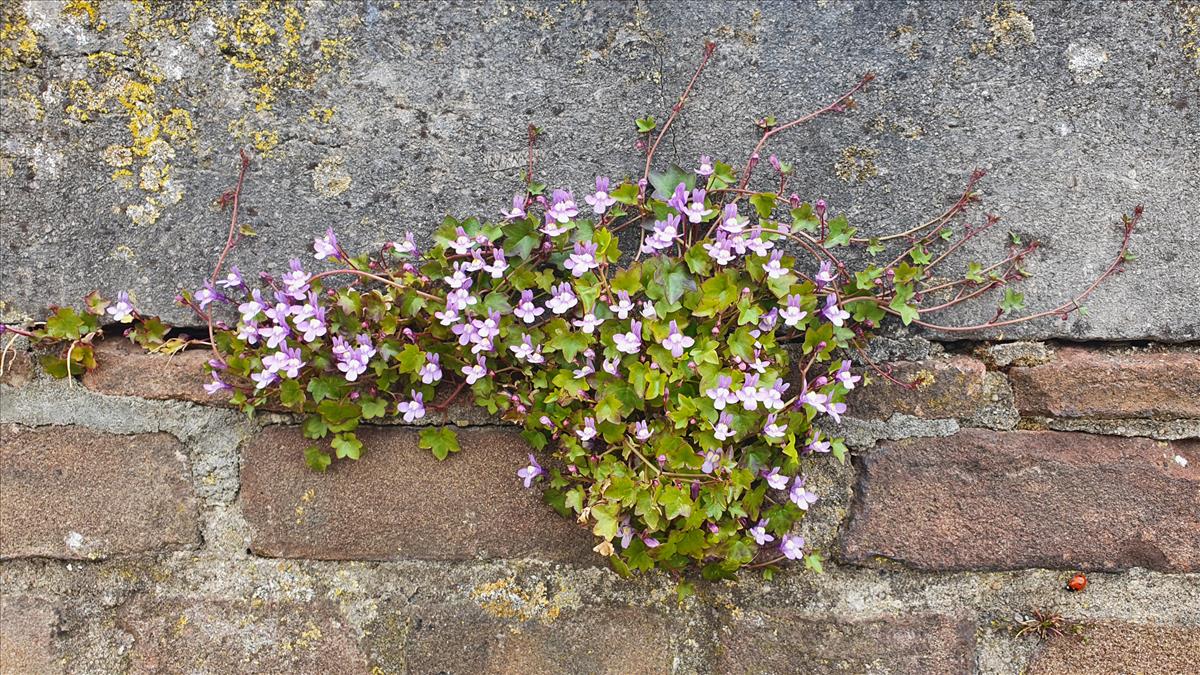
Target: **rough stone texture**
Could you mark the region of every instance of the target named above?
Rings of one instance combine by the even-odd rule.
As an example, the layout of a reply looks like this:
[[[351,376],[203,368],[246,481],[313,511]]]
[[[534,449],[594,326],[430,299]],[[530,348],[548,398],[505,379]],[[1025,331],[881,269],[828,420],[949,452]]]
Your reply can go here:
[[[866,419],[887,419],[896,413],[924,419],[971,418],[979,414],[990,401],[990,393],[985,382],[987,371],[982,361],[966,356],[952,356],[915,362],[902,361],[885,364],[892,369],[892,376],[903,382],[916,382],[917,390],[908,390],[887,380],[873,372],[864,370],[872,379],[871,384],[855,388],[847,397],[847,405],[851,416]]]
[[[1111,258],[1119,239],[1112,223],[1135,203],[1146,203],[1144,227],[1133,239],[1138,261],[1088,300],[1089,315],[1004,329],[1004,336],[1194,340],[1200,333],[1193,300],[1200,295],[1200,197],[1195,20],[1186,3],[1035,2],[698,2],[462,3],[433,13],[417,2],[309,3],[296,19],[251,3],[102,3],[95,21],[61,3],[24,0],[8,18],[16,30],[6,53],[0,177],[3,202],[0,294],[7,317],[41,316],[47,303],[74,301],[92,288],[133,290],[143,309],[177,323],[195,319],[171,301],[180,287],[200,284],[224,242],[228,217],[211,205],[234,182],[237,147],[250,146],[256,156],[244,197],[245,220],[260,236],[243,240],[230,259],[244,270],[282,267],[332,223],[350,248],[375,246],[410,226],[425,236],[447,212],[493,214],[508,203],[525,162],[525,126],[533,121],[546,130],[537,163],[553,181],[583,191],[596,173],[625,175],[640,165],[631,120],[647,113],[663,118],[695,68],[705,38],[721,45],[660,157],[691,164],[700,153],[742,159],[757,139],[753,116],[793,117],[818,108],[871,69],[879,78],[851,115],[822,119],[772,142],[771,150],[794,161],[807,197],[823,197],[869,235],[904,229],[946,206],[977,164],[989,169],[984,207],[1005,217],[996,234],[969,247],[953,264],[1002,254],[1005,227],[1044,242],[1025,292],[1034,310],[1054,306],[1088,283]],[[989,318],[994,308],[984,305],[946,320],[955,323]],[[261,44],[238,43],[238,34],[262,39]]]
[[[129,660],[132,672],[195,672],[212,673],[245,672],[268,673],[364,673],[368,671],[367,659],[360,653],[354,631],[330,602],[264,602],[260,600],[214,601],[202,597],[162,599],[140,597],[118,610],[117,624],[134,637]]]
[[[33,355],[28,348],[28,339],[18,336],[14,339],[8,336],[3,336],[0,340],[0,348],[4,349],[2,370],[0,368],[0,384],[16,387],[20,387],[32,380],[36,372],[33,359]]]
[[[593,607],[580,611],[567,610],[545,621],[520,621],[502,618],[508,613],[504,604],[490,604],[482,608],[470,606],[443,606],[413,610],[408,617],[404,662],[409,672],[430,673],[440,672],[549,674],[556,673],[598,673],[621,675],[628,673],[665,674],[672,672],[674,641],[670,623],[661,615],[646,609]]]
[[[44,601],[30,597],[5,594],[0,596],[0,675],[22,675],[28,673],[48,673],[57,670],[53,642],[56,620],[56,614],[52,606]]]
[[[1104,622],[1085,626],[1082,640],[1065,637],[1051,639],[1035,658],[1028,671],[1029,675],[1074,675],[1080,673],[1103,675],[1133,673],[1144,675],[1174,675],[1197,672],[1200,667],[1200,628]]]
[[[894,672],[950,675],[968,672],[973,662],[975,625],[971,621],[947,616],[923,615],[865,620],[838,621],[825,618],[809,618],[789,610],[747,612],[724,629],[719,636],[720,644],[716,671],[724,673],[839,673]]]
[[[1031,367],[1014,367],[1009,372],[1017,407],[1022,414],[1071,418],[1117,419],[1122,418],[1200,418],[1200,353],[1183,351],[1157,352],[1105,352],[1100,350],[1068,347],[1058,349],[1053,362]]]
[[[200,543],[196,518],[197,503],[192,490],[187,460],[179,441],[166,434],[115,435],[74,426],[29,429],[5,423],[0,443],[0,527],[5,534],[0,543],[0,558],[35,556],[71,559],[96,559],[110,556],[189,547]]]
[[[1070,433],[963,430],[951,437],[888,442],[864,456],[851,515],[842,543],[841,556],[850,563],[877,564],[882,557],[924,570],[1003,569],[1034,567],[1116,570],[1137,567],[1177,572],[1200,571],[1200,443],[1186,441],[1172,444]],[[1186,468],[1172,460],[1176,454],[1188,460]]]
[[[367,450],[358,462],[338,462],[324,475],[313,472],[301,461],[303,449],[311,444],[294,428],[266,428],[244,448],[241,495],[245,516],[252,529],[252,549],[259,555],[340,560],[515,558],[530,556],[551,560],[600,561],[591,550],[592,534],[564,519],[540,501],[536,491],[524,489],[515,472],[527,464],[528,447],[516,432],[494,428],[458,429],[462,452],[441,463],[428,451],[418,448],[418,431],[404,428],[361,428],[358,434]]]
[[[133,396],[155,400],[183,400],[204,404],[212,404],[222,399],[207,394],[202,386],[211,380],[205,376],[203,368],[211,353],[207,350],[186,350],[170,356],[148,352],[125,339],[111,338],[100,341],[95,347],[96,369],[84,374],[81,379],[84,386],[104,394],[119,396]]]

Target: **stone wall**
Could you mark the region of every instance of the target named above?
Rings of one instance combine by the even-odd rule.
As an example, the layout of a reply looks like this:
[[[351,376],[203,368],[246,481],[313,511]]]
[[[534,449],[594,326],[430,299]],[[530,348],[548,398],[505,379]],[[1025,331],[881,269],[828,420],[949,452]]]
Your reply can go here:
[[[914,395],[877,382],[860,391],[843,426],[854,458],[812,478],[823,498],[803,534],[829,558],[825,569],[706,585],[680,604],[669,575],[619,579],[591,553],[591,535],[553,513],[514,476],[527,451],[512,430],[465,406],[432,421],[461,425],[464,451],[443,463],[417,449],[413,427],[372,427],[365,457],[317,476],[304,468],[294,417],[270,413],[249,420],[201,391],[203,352],[148,356],[114,335],[98,346],[99,368],[75,384],[49,379],[18,340],[0,378],[0,672],[871,672],[964,673],[1192,672],[1200,669],[1200,274],[1200,3],[1166,2],[569,2],[173,3],[0,1],[0,318],[10,323],[43,317],[47,304],[76,302],[88,290],[133,290],[142,309],[185,325],[196,320],[171,304],[175,293],[207,277],[229,221],[213,203],[233,182],[240,147],[254,155],[243,204],[254,237],[241,240],[231,259],[245,270],[281,267],[332,224],[349,248],[376,246],[410,228],[424,237],[445,213],[495,213],[519,184],[527,123],[546,129],[536,157],[546,173],[579,191],[598,173],[623,175],[639,164],[631,120],[664,112],[690,75],[705,38],[721,44],[662,157],[688,163],[699,153],[738,158],[755,143],[754,115],[794,116],[819,107],[870,69],[879,77],[853,113],[818,121],[772,147],[797,166],[805,197],[823,197],[869,234],[902,229],[943,208],[975,166],[989,168],[984,207],[1004,217],[1001,227],[1044,242],[1025,292],[1035,310],[1053,306],[1087,284],[1116,251],[1116,217],[1140,201],[1147,207],[1131,267],[1097,292],[1087,314],[954,341],[897,333],[874,341],[872,356],[923,385]],[[1012,621],[1037,610],[1082,627],[1082,638],[1017,636]],[[1001,233],[969,248],[979,259],[1002,250]],[[1063,589],[1076,569],[1092,580],[1082,594]]]

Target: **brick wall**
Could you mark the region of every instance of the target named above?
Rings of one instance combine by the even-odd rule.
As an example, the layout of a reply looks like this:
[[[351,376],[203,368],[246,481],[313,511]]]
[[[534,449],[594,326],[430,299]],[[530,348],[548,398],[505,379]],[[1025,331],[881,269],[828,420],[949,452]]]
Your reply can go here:
[[[0,381],[0,672],[102,671],[285,672],[865,672],[962,673],[1195,672],[1200,659],[1200,350],[1185,346],[930,343],[881,339],[872,348],[900,377],[921,382],[915,393],[878,381],[857,392],[841,432],[856,450],[848,468],[829,464],[813,480],[823,497],[804,533],[831,558],[824,575],[789,569],[768,582],[747,573],[737,583],[699,584],[696,596],[678,605],[668,576],[622,580],[597,563],[589,534],[545,507],[515,476],[527,450],[513,431],[468,408],[449,411],[445,420],[461,424],[463,452],[442,463],[417,448],[415,429],[401,426],[376,427],[363,434],[370,450],[359,463],[339,463],[326,475],[312,474],[301,462],[304,443],[289,416],[266,413],[251,421],[201,392],[203,352],[149,357],[112,338],[99,347],[100,368],[73,385],[44,377],[24,351]],[[1006,621],[1038,609],[1083,625],[1083,639],[1016,637]],[[1081,594],[1062,588],[1071,570],[1087,570],[1092,584]]]

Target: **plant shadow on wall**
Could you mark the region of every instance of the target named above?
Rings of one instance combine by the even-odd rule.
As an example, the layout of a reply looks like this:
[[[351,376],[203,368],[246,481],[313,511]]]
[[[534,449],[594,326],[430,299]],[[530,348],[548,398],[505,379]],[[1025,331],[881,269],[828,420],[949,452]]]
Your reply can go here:
[[[576,518],[597,536],[596,550],[619,572],[700,568],[708,579],[729,578],[742,567],[772,572],[788,560],[820,571],[822,558],[792,529],[821,499],[805,483],[815,461],[847,461],[843,440],[827,434],[846,412],[846,393],[862,384],[864,369],[896,382],[864,353],[865,339],[889,320],[959,334],[1077,312],[1096,287],[1130,260],[1129,241],[1142,207],[1122,219],[1119,252],[1096,281],[1053,310],[1021,315],[1023,297],[1012,286],[1027,275],[1022,264],[1038,245],[1014,240],[1004,258],[949,272],[951,254],[996,225],[992,215],[973,225],[962,218],[977,201],[978,170],[954,205],[921,225],[885,237],[861,238],[842,216],[787,192],[792,168],[772,155],[765,159],[768,188],[750,187],[770,139],[819,116],[850,110],[869,74],[831,104],[789,122],[760,119],[761,138],[740,168],[702,156],[696,168],[653,171],[655,154],[716,47],[709,43],[689,84],[660,126],[652,117],[636,120],[645,153],[640,176],[619,181],[600,176],[583,199],[534,179],[535,128],[530,127],[526,188],[498,218],[446,219],[423,251],[411,234],[365,254],[343,250],[332,229],[314,241],[315,258],[333,267],[313,274],[296,259],[282,275],[248,275],[223,263],[239,236],[238,205],[249,160],[244,154],[237,186],[221,198],[232,210],[226,247],[204,287],[178,297],[207,324],[207,340],[171,337],[160,320],[140,315],[123,292],[114,303],[92,294],[82,312],[61,307],[39,328],[12,331],[61,346],[43,359],[48,371],[63,377],[94,367],[91,345],[105,316],[133,326],[127,336],[147,348],[169,353],[196,344],[211,348],[209,391],[252,413],[265,407],[302,413],[304,434],[315,442],[303,455],[320,472],[336,460],[357,460],[365,450],[355,432],[361,423],[397,415],[409,423],[464,398],[517,425],[532,448],[528,466],[515,471],[526,488],[543,481],[547,501],[565,517]],[[961,303],[999,298],[993,319],[975,326],[942,326],[930,318]],[[443,460],[460,449],[453,429],[423,429],[420,444]],[[626,230],[640,235],[636,254],[622,256],[617,237]],[[848,249],[869,262],[850,268]]]

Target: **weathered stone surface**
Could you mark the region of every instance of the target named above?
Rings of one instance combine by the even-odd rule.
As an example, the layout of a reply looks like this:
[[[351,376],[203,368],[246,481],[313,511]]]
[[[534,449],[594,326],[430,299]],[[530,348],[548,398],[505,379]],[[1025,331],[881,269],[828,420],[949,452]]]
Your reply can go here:
[[[529,449],[517,432],[492,428],[458,429],[461,451],[442,463],[418,446],[418,432],[405,427],[361,428],[357,434],[367,449],[360,461],[337,461],[324,476],[309,470],[303,459],[303,449],[313,443],[303,438],[297,428],[275,427],[260,432],[244,449],[241,496],[246,519],[252,529],[252,549],[260,555],[297,558],[390,560],[403,559],[457,560],[473,558],[522,558],[603,562],[591,549],[591,533],[562,518],[540,500],[537,491],[524,489],[515,471],[528,464]]]
[[[1081,673],[1100,675],[1115,675],[1129,673],[1138,673],[1144,675],[1173,675],[1196,672],[1200,667],[1200,628],[1193,626],[1166,626],[1105,622],[1095,623],[1087,622],[1084,628],[1083,639],[1068,637],[1056,637],[1050,640],[1035,658],[1028,670],[1029,675],[1075,675]]]
[[[35,375],[35,370],[33,354],[29,350],[28,339],[16,335],[16,339],[12,339],[11,334],[0,334],[0,349],[4,350],[2,357],[2,368],[0,368],[0,383],[16,388],[21,386],[32,380]]]
[[[918,389],[910,390],[895,384],[871,371],[864,371],[873,379],[870,385],[858,387],[847,396],[848,414],[856,418],[885,420],[898,413],[924,419],[971,418],[979,414],[990,402],[990,392],[985,381],[987,371],[982,361],[966,356],[951,356],[920,361],[900,361],[884,365],[892,368],[892,376],[903,382],[915,382]]]
[[[919,615],[868,620],[813,618],[787,610],[748,611],[723,627],[719,635],[719,653],[716,671],[723,673],[844,673],[887,672],[955,675],[971,671],[974,655],[974,625],[971,621],[940,615]]]
[[[167,549],[187,548],[199,543],[196,508],[184,447],[174,438],[163,433],[119,435],[70,426],[30,429],[5,423],[0,443],[0,529],[5,534],[0,542],[0,558],[39,557],[90,559]]]
[[[1155,352],[1133,351],[1114,352],[1067,347],[1058,349],[1052,361],[1042,365],[1012,368],[1009,372],[1017,407],[1022,414],[1054,417],[1115,419],[1126,418],[1200,418],[1200,353],[1185,351]]]
[[[886,443],[864,456],[850,519],[842,541],[841,558],[853,563],[872,564],[879,556],[925,570],[990,570],[1035,567],[1117,570],[1135,567],[1179,572],[1200,570],[1200,442],[1169,443],[1072,433],[963,430],[953,436]],[[1187,459],[1186,468],[1173,461],[1175,454]]]
[[[96,368],[81,377],[85,386],[101,393],[118,396],[132,396],[155,400],[175,399],[210,405],[225,399],[207,395],[202,386],[211,380],[204,374],[204,364],[212,356],[208,350],[186,350],[173,355],[150,353],[125,339],[111,338],[100,341],[95,347]]]
[[[404,660],[409,672],[516,673],[542,674],[561,673],[601,673],[615,675],[630,673],[673,673],[674,643],[670,622],[663,616],[645,609],[592,607],[578,611],[565,610],[546,620],[519,620],[507,615],[503,606],[487,605],[482,609],[470,606],[450,605],[411,610],[406,619],[408,630],[405,641]]]
[[[53,640],[57,613],[47,601],[29,596],[0,595],[0,674],[9,675],[61,672],[61,667],[57,665]]]
[[[868,235],[905,229],[946,206],[976,164],[990,169],[983,207],[1006,217],[994,235],[968,247],[959,263],[1003,255],[1003,227],[1043,241],[1025,290],[1034,310],[1055,305],[1084,287],[1111,258],[1119,238],[1111,223],[1138,201],[1147,205],[1143,230],[1133,237],[1137,261],[1088,300],[1089,316],[1005,328],[1004,335],[1195,340],[1200,334],[1193,301],[1200,295],[1200,212],[1197,75],[1184,2],[1039,2],[932,4],[920,2],[738,3],[711,2],[463,3],[434,12],[418,2],[307,3],[294,15],[227,3],[101,3],[97,21],[62,4],[28,0],[16,5],[12,69],[2,69],[3,128],[0,290],[7,316],[42,315],[47,303],[72,301],[92,289],[133,289],[142,308],[177,323],[196,319],[171,301],[180,287],[201,284],[225,241],[228,219],[212,202],[235,181],[237,148],[251,146],[255,159],[244,196],[244,221],[260,234],[241,241],[230,259],[245,271],[284,267],[288,258],[304,256],[313,235],[334,224],[350,249],[375,247],[409,227],[426,236],[447,212],[495,214],[521,183],[527,123],[545,128],[537,165],[552,182],[584,191],[597,173],[621,176],[639,171],[632,119],[650,113],[662,119],[692,74],[705,38],[721,44],[660,158],[691,164],[700,153],[743,160],[758,137],[751,118],[769,113],[785,120],[818,108],[871,69],[879,76],[854,113],[817,121],[773,140],[768,149],[794,162],[806,197],[825,197]],[[947,318],[952,324],[989,318],[995,309],[985,302],[977,311]],[[32,49],[16,51],[17,40],[32,38]]]
[[[368,664],[358,647],[353,627],[341,617],[333,605],[325,602],[279,602],[255,600],[222,601],[203,597],[159,599],[141,596],[118,609],[117,624],[134,637],[129,657],[132,672],[191,672],[214,673],[243,672],[270,673],[368,673]]]

